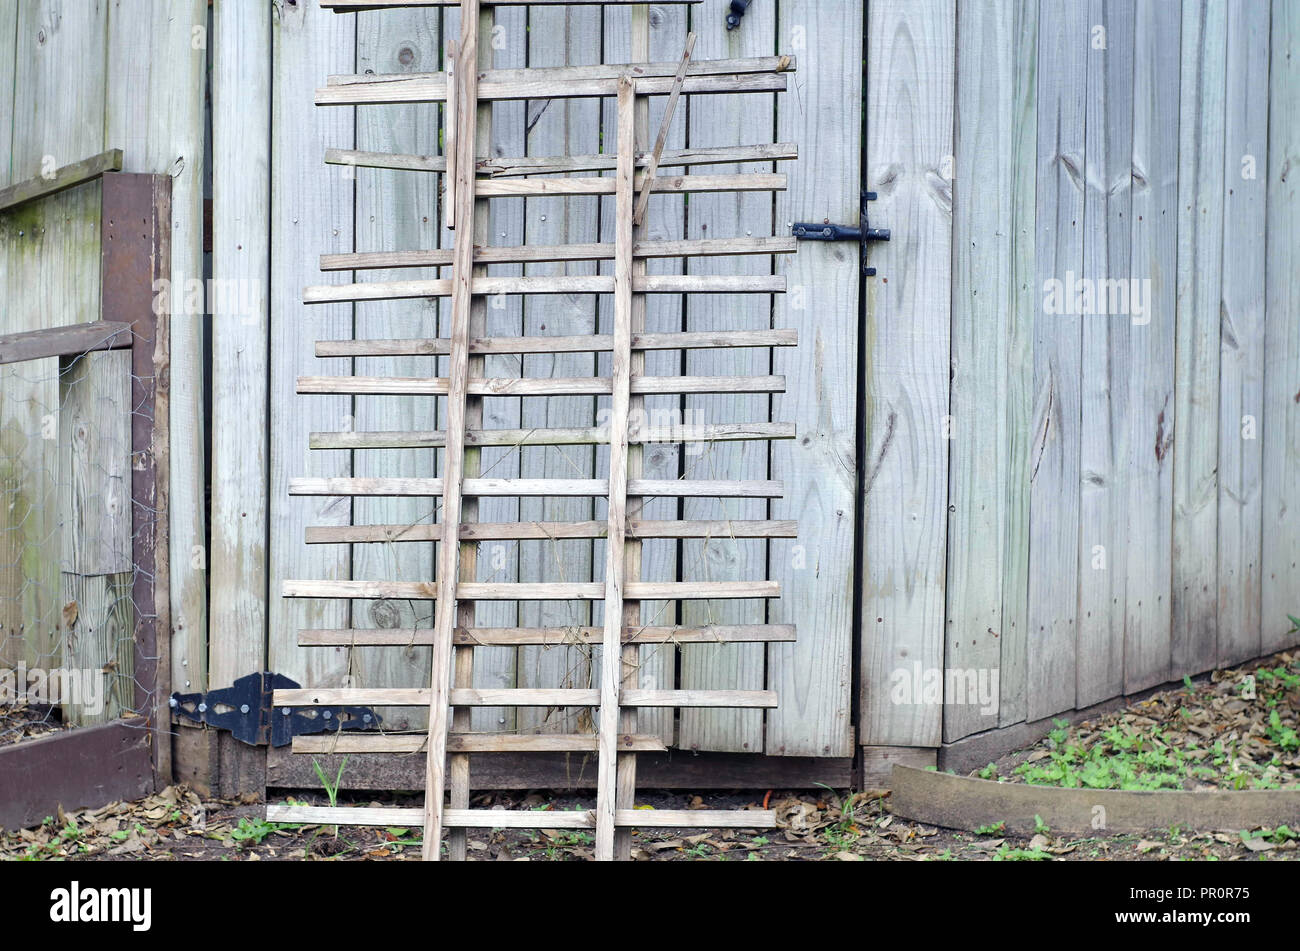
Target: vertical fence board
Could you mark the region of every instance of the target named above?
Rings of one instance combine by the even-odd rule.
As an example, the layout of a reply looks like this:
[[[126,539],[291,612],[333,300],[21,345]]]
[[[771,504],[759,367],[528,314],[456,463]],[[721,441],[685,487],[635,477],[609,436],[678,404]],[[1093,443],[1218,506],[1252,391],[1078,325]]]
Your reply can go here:
[[[689,8],[680,4],[652,8],[649,17],[650,60],[664,62],[680,59],[688,29]],[[653,196],[647,208],[645,228],[648,240],[673,240],[685,237],[685,196],[663,194]],[[671,644],[644,646],[638,649],[639,685],[647,689],[672,689],[676,687],[677,648]],[[630,6],[611,6],[604,11],[604,61],[616,63],[634,61],[631,42],[633,26]],[[680,476],[683,447],[674,443],[629,447],[629,467],[639,454],[642,478],[671,480]],[[641,541],[641,580],[672,581],[678,578],[678,543],[673,538]],[[675,332],[683,329],[682,299],[671,295],[644,295],[647,332]],[[675,735],[675,711],[671,708],[641,708],[638,712],[639,733],[658,735],[671,745]],[[678,351],[653,351],[642,354],[647,375],[678,375],[682,369],[683,353]],[[648,625],[672,625],[678,622],[678,602],[647,601],[640,604],[642,622]],[[679,499],[645,499],[638,517],[669,520],[679,518]],[[680,100],[665,149],[685,147],[689,99]],[[641,397],[646,414],[680,413],[683,399],[677,396]],[[657,259],[646,262],[650,274],[682,274],[682,259]],[[666,101],[664,97],[652,97],[648,104],[650,136],[657,135]],[[612,197],[602,207],[602,240],[612,240],[614,217]],[[603,111],[603,125],[607,135],[615,129],[615,101],[607,98]],[[602,332],[609,332],[609,299],[602,300]],[[686,170],[661,166],[660,175],[684,174]],[[608,357],[601,355],[602,376],[607,374]],[[603,460],[598,459],[598,471],[604,471]],[[629,500],[629,515],[635,511]]]
[[[1296,642],[1296,635],[1287,615],[1300,615],[1297,604],[1300,587],[1300,400],[1300,319],[1300,184],[1300,125],[1294,119],[1300,112],[1300,4],[1277,0],[1272,5],[1269,89],[1269,128],[1266,285],[1264,455],[1262,483],[1264,525],[1262,587],[1262,649],[1269,652]]]
[[[528,39],[526,7],[496,7],[492,51],[496,68],[524,68],[527,64]],[[520,156],[526,154],[526,102],[497,102],[492,104],[492,152],[500,156]],[[474,685],[489,688],[516,687],[518,661],[516,648],[478,648],[474,650]],[[491,245],[518,246],[524,243],[524,201],[517,198],[489,199]],[[491,542],[482,544],[478,562],[479,580],[513,582],[519,579],[519,548],[516,542]],[[519,336],[523,334],[523,300],[518,296],[489,299],[486,315],[488,334],[496,336]],[[484,426],[495,429],[518,428],[521,424],[521,400],[517,398],[483,398]],[[520,471],[520,452],[512,448],[480,448],[482,473],[495,478],[518,478]],[[516,602],[483,602],[476,604],[477,623],[486,626],[508,627],[517,625],[519,608]],[[515,708],[476,708],[471,712],[474,730],[509,731],[516,725]],[[519,513],[519,499],[485,498],[478,501],[480,522],[515,521]],[[492,355],[484,357],[485,375],[491,378],[520,377],[523,368],[519,355]],[[522,265],[493,265],[488,270],[492,276],[522,276]]]
[[[1219,666],[1235,664],[1259,655],[1261,642],[1262,456],[1259,428],[1263,414],[1266,206],[1268,132],[1269,0],[1241,0],[1228,6],[1223,207],[1222,294],[1219,386],[1217,624]]]
[[[1011,479],[1009,382],[1010,336],[1014,329],[1012,250],[1017,238],[1012,221],[1015,171],[1008,143],[1014,141],[1018,7],[995,0],[962,0],[957,7],[956,95],[954,133],[952,340],[951,419],[945,641],[945,668],[976,672],[998,670],[1003,640],[1003,570],[1011,540],[1008,528]],[[944,738],[947,742],[997,725],[998,696],[986,708],[964,696],[944,696]]]
[[[868,421],[860,418],[857,389],[836,381],[857,381],[864,343],[861,339],[858,257],[851,245],[813,243],[802,244],[797,255],[778,257],[777,269],[787,277],[788,293],[775,299],[774,326],[798,330],[799,347],[775,353],[774,370],[786,376],[786,391],[773,400],[773,419],[794,422],[798,438],[772,448],[772,476],[785,484],[785,497],[772,501],[772,517],[798,520],[799,538],[770,542],[770,577],[782,584],[782,598],[769,607],[769,621],[796,625],[798,641],[768,646],[768,688],[777,691],[781,705],[768,713],[765,750],[772,755],[852,755],[853,735],[852,715],[855,647],[856,533],[860,513],[858,435]],[[837,17],[825,17],[822,5],[808,0],[782,0],[778,28],[778,50],[800,57],[800,69],[791,79],[791,92],[777,98],[778,139],[799,143],[800,159],[781,168],[789,179],[789,190],[776,196],[777,227],[782,231],[796,220],[853,222],[859,212],[863,175],[862,119],[867,105],[860,90],[864,52],[864,3],[845,0]]]
[[[246,0],[215,5],[212,74],[212,288],[228,302],[208,301],[212,320],[212,409],[209,685],[219,688],[248,673],[265,669],[268,607],[267,542],[270,408],[268,402],[269,344],[268,299],[270,272],[271,8]],[[176,682],[177,688],[196,692],[204,686],[191,676]]]
[[[1009,455],[1002,596],[999,726],[1024,721],[1027,709],[1028,619],[1030,476],[1034,382],[1033,338],[1034,317],[1042,303],[1036,277],[1036,193],[1038,58],[1038,4],[1032,0],[1020,0],[1015,23],[1013,117],[1011,132],[1011,226],[1013,237],[1011,256],[1011,297],[1008,304],[1007,367],[1008,373],[1006,403]]]
[[[65,604],[60,619],[64,646],[59,665],[68,670],[92,672],[98,683],[92,689],[105,701],[97,711],[91,708],[95,694],[70,701],[65,693],[62,708],[64,724],[73,725],[106,722],[134,706],[132,637],[134,614],[131,598],[132,570],[131,443],[131,354],[127,350],[87,354],[62,362],[59,384],[59,511],[62,517],[61,603]]]
[[[529,10],[529,67],[591,64],[599,61],[601,46],[601,9],[594,7],[540,7]],[[592,154],[601,150],[599,99],[531,100],[528,110],[528,155]],[[529,198],[525,202],[524,236],[529,245],[595,241],[598,236],[599,202],[594,196]],[[593,579],[593,544],[587,540],[552,541],[520,544],[520,580],[524,582],[555,581],[579,582]],[[584,687],[590,685],[590,650],[569,647],[520,649],[517,682],[521,687]],[[525,331],[528,335],[587,334],[596,332],[598,302],[593,295],[526,297],[524,304]],[[592,446],[528,447],[521,452],[521,478],[593,478],[596,470]],[[526,429],[593,425],[596,402],[590,397],[524,398],[521,422]],[[557,627],[592,624],[590,605],[574,601],[521,604],[520,616],[523,626]],[[536,354],[524,356],[525,377],[577,377],[594,375],[595,361],[593,354]],[[596,517],[592,499],[521,499],[520,516],[523,520],[554,521],[588,520]],[[520,709],[516,715],[520,727],[571,732],[585,728],[586,710],[555,711]],[[596,266],[590,262],[526,265],[526,274],[592,274]]]
[[[1181,22],[1178,6],[1157,0],[1138,0],[1135,12],[1131,229],[1132,278],[1149,288],[1145,321],[1129,330],[1127,434],[1127,537],[1130,554],[1125,563],[1124,691],[1130,693],[1161,683],[1169,678],[1171,658],[1171,558],[1173,503],[1171,447],[1176,423],[1173,400],[1174,372],[1178,162],[1179,38]]]
[[[1075,707],[1083,707],[1120,694],[1123,684],[1126,564],[1130,556],[1145,557],[1143,552],[1130,552],[1126,511],[1128,470],[1124,451],[1127,433],[1124,423],[1130,411],[1128,360],[1133,301],[1129,299],[1134,55],[1134,8],[1132,0],[1090,0],[1085,120],[1083,278],[1092,284],[1094,313],[1082,316],[1078,615]]]
[[[109,8],[105,130],[107,143],[124,150],[124,172],[168,173],[172,180],[171,249],[170,478],[170,568],[172,615],[171,682],[203,679],[207,668],[207,569],[205,433],[203,293],[195,288],[203,279],[202,212],[204,170],[204,78],[207,61],[207,5],[201,0],[181,0],[167,5],[165,14],[152,0],[114,0]]]
[[[932,679],[942,669],[948,452],[943,432],[949,408],[951,277],[951,189],[956,8],[951,0],[911,3],[878,1],[868,5],[868,182],[880,198],[871,211],[893,229],[895,239],[872,254],[882,280],[868,282],[867,345],[867,453],[864,490],[863,639],[863,742],[872,745],[938,746],[941,733],[941,696],[915,695],[916,671]]]
[[[61,636],[60,521],[58,482],[59,361],[48,359],[10,367],[0,408],[0,532],[5,538],[0,563],[0,648],[8,658],[47,668],[58,666]],[[106,7],[45,0],[18,5],[8,176],[17,182],[94,155],[104,150],[104,112]],[[99,312],[99,244],[101,185],[91,182],[0,214],[0,275],[3,279],[6,332],[20,332],[98,319]],[[22,648],[2,644],[15,638],[22,640]]]
[[[1177,321],[1175,394],[1177,435],[1174,446],[1173,598],[1173,675],[1204,671],[1215,664],[1217,635],[1216,602],[1218,419],[1223,220],[1224,102],[1226,54],[1226,4],[1221,0],[1189,0],[1183,6],[1181,54]]]
[[[438,175],[406,171],[361,168],[356,175],[356,248],[360,251],[392,251],[435,247],[441,230],[438,212]],[[357,71],[381,74],[437,72],[441,59],[439,10],[376,10],[357,14]],[[430,120],[436,109],[428,104],[368,106],[357,110],[357,146],[358,150],[428,155],[438,152],[438,124]],[[358,336],[371,339],[436,337],[439,307],[434,299],[357,303],[355,317]],[[352,576],[358,579],[426,581],[434,576],[433,543],[401,543],[353,545]],[[358,686],[416,687],[428,684],[430,657],[428,649],[411,647],[352,652],[350,671]],[[355,398],[353,425],[357,431],[431,431],[439,428],[435,400],[417,396],[364,396]],[[362,477],[428,477],[436,471],[435,449],[372,449],[353,452],[353,474]],[[355,601],[352,606],[354,628],[427,628],[431,623],[428,603],[393,600]],[[410,525],[432,521],[434,505],[430,499],[360,498],[353,501],[354,523]],[[436,369],[433,356],[357,358],[354,371],[360,376],[435,377]],[[387,707],[379,711],[389,725],[423,728],[425,710]],[[408,279],[424,275],[404,271],[366,273],[364,280]]]
[[[1086,6],[1045,4],[1040,9],[1040,63],[1038,91],[1036,290],[1045,296],[1034,321],[1034,408],[1030,462],[1031,483],[1028,612],[1027,718],[1038,719],[1074,706],[1077,623],[1081,388],[1081,322],[1078,314],[1047,312],[1045,289],[1060,281],[1064,302],[1071,302],[1083,261],[1085,87],[1080,78],[1086,76],[1089,28]]]
[[[319,373],[319,364],[309,340],[350,338],[353,331],[353,306],[345,304],[303,306],[301,288],[312,283],[344,283],[352,277],[346,272],[323,275],[318,271],[318,254],[354,250],[354,182],[342,175],[321,174],[320,163],[325,147],[351,148],[354,140],[353,109],[315,107],[310,92],[330,74],[355,72],[355,18],[322,10],[313,1],[279,5],[273,28],[271,247],[270,327],[271,331],[270,611],[268,658],[270,668],[306,684],[340,686],[349,672],[346,648],[297,648],[299,628],[348,628],[349,604],[336,600],[282,599],[283,581],[298,578],[341,580],[350,578],[351,555],[345,546],[304,545],[304,528],[309,525],[350,525],[351,505],[347,498],[289,496],[289,479],[300,476],[336,477],[351,475],[350,452],[308,450],[310,432],[346,429],[354,410],[348,396],[300,396],[295,392],[298,375]],[[335,372],[351,371],[344,363]]]
[[[722,95],[690,98],[688,140],[690,148],[773,141],[773,97]],[[763,644],[682,645],[680,671],[682,689],[762,689],[765,681],[765,654]],[[693,239],[772,234],[772,195],[764,193],[694,195],[687,207],[687,237]],[[766,578],[768,554],[766,541],[717,537],[704,540],[685,540],[681,547],[683,576],[692,580],[722,581]],[[763,710],[690,708],[680,713],[680,743],[683,748],[734,752],[761,751],[763,742]],[[768,55],[774,47],[777,15],[774,4],[751,7],[740,30],[728,31],[723,16],[697,17],[695,57],[701,60]],[[699,454],[686,454],[683,466],[686,479],[763,480],[769,472],[769,444],[762,441],[707,443]],[[772,300],[768,296],[691,294],[686,301],[686,330],[765,329],[771,326]],[[684,410],[692,423],[767,421],[771,400],[768,395],[688,395]],[[771,372],[771,351],[758,349],[696,350],[686,353],[686,374],[693,376],[762,376]],[[766,608],[762,601],[685,601],[681,610],[684,625],[764,623]],[[683,514],[689,520],[765,519],[769,514],[766,500],[685,499]],[[685,269],[692,274],[771,274],[770,256],[691,258]],[[701,173],[714,174],[745,171],[741,166],[707,166]]]

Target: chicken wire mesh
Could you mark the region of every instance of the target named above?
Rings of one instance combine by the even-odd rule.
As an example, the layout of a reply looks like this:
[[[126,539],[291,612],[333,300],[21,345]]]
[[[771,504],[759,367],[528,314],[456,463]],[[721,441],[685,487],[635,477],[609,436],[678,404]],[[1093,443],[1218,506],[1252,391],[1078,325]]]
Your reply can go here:
[[[133,471],[144,468],[139,452],[133,452],[133,428],[152,423],[151,381],[133,376],[131,349],[94,349],[75,355],[0,364],[0,746],[73,728],[147,713],[154,689],[137,675],[145,656],[136,656],[136,623],[153,615],[152,585],[140,586],[136,541],[151,530],[156,514],[133,496]],[[111,345],[121,348],[128,336],[119,330]],[[14,357],[0,352],[0,361]]]

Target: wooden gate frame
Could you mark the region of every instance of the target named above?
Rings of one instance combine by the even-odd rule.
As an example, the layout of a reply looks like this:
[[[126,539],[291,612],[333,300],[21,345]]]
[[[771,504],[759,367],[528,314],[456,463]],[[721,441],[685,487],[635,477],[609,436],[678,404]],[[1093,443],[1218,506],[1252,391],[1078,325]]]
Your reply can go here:
[[[0,194],[0,208],[6,208],[101,178],[101,316],[97,321],[0,337],[0,364],[51,358],[74,357],[94,350],[131,350],[131,512],[134,622],[133,632],[135,716],[75,729],[0,748],[0,827],[19,827],[39,822],[61,804],[67,808],[96,807],[114,800],[138,798],[172,782],[170,719],[168,708],[170,614],[168,544],[169,307],[170,293],[158,294],[156,282],[170,275],[171,179],[165,175],[121,172],[122,150],[112,150],[44,177],[15,184]]]

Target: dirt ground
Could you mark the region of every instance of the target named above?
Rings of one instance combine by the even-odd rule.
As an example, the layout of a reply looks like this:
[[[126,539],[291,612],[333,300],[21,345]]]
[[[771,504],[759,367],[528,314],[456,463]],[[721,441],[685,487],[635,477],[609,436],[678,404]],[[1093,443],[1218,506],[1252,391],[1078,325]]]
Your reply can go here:
[[[1273,861],[1297,859],[1297,838],[1274,830],[1198,834],[1176,828],[1138,835],[1079,838],[1055,836],[1047,829],[1031,837],[965,833],[924,826],[897,818],[888,811],[888,793],[882,790],[849,793],[826,790],[819,793],[771,793],[698,796],[664,793],[646,795],[642,805],[663,808],[757,808],[766,799],[780,822],[775,830],[637,830],[634,834],[634,859],[646,861],[969,861],[1190,860]],[[146,799],[51,817],[42,828],[0,834],[0,859],[23,861],[96,860],[173,861],[281,861],[414,861],[421,854],[418,829],[282,825],[265,822],[262,802],[202,801],[185,787],[172,787]],[[563,861],[591,859],[592,834],[573,830],[503,831],[470,831],[469,856],[477,861]],[[533,794],[520,797],[477,797],[475,808],[571,809],[592,807],[590,798]],[[317,804],[325,799],[308,796],[295,801]]]
[[[993,827],[979,834],[929,827],[893,816],[887,790],[769,790],[700,795],[647,791],[638,796],[638,809],[773,809],[779,826],[769,830],[634,830],[634,858],[644,861],[995,861],[1180,860],[1289,861],[1300,857],[1300,831],[1288,827],[1202,832],[1176,827],[1146,833],[1077,838],[1058,835],[1045,826],[1032,836],[1005,835]],[[973,773],[998,781],[1099,788],[1293,788],[1300,785],[1300,653],[1283,653],[1154,695],[1126,709],[1072,727],[1062,721],[1048,737]],[[419,859],[419,829],[276,824],[265,821],[264,801],[204,801],[184,786],[174,786],[146,799],[52,816],[38,829],[0,832],[0,860],[271,861],[398,861]],[[471,861],[562,861],[590,859],[593,845],[591,832],[544,828],[536,831],[470,830],[468,844]],[[472,808],[554,811],[592,808],[591,797],[537,792],[475,796]],[[389,795],[380,801],[343,795],[339,805],[419,805],[419,796]],[[329,804],[322,793],[273,800],[316,805]]]

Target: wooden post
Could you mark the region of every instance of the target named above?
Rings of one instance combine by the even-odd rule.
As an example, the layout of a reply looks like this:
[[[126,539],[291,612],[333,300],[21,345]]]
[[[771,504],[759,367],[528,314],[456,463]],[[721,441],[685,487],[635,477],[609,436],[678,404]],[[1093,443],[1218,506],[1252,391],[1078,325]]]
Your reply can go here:
[[[101,274],[103,319],[132,325],[131,378],[132,525],[134,576],[131,595],[136,608],[134,624],[135,708],[152,729],[155,778],[160,786],[171,783],[170,715],[165,701],[170,692],[170,582],[168,552],[169,398],[170,368],[168,295],[155,292],[155,283],[171,273],[170,221],[171,182],[169,176],[138,173],[109,173],[103,177]]]
[[[479,14],[479,0],[461,0],[460,70],[457,142],[458,149],[455,220],[457,225],[454,257],[448,393],[446,404],[446,432],[441,519],[443,528],[438,557],[438,593],[436,602],[429,711],[429,737],[424,814],[423,858],[428,861],[440,860],[446,770],[446,752],[452,655],[452,637],[456,619],[456,592],[461,562],[460,528],[462,513],[461,485],[465,466],[466,393],[468,388],[470,320],[475,206],[474,202],[477,111],[477,69]]]

